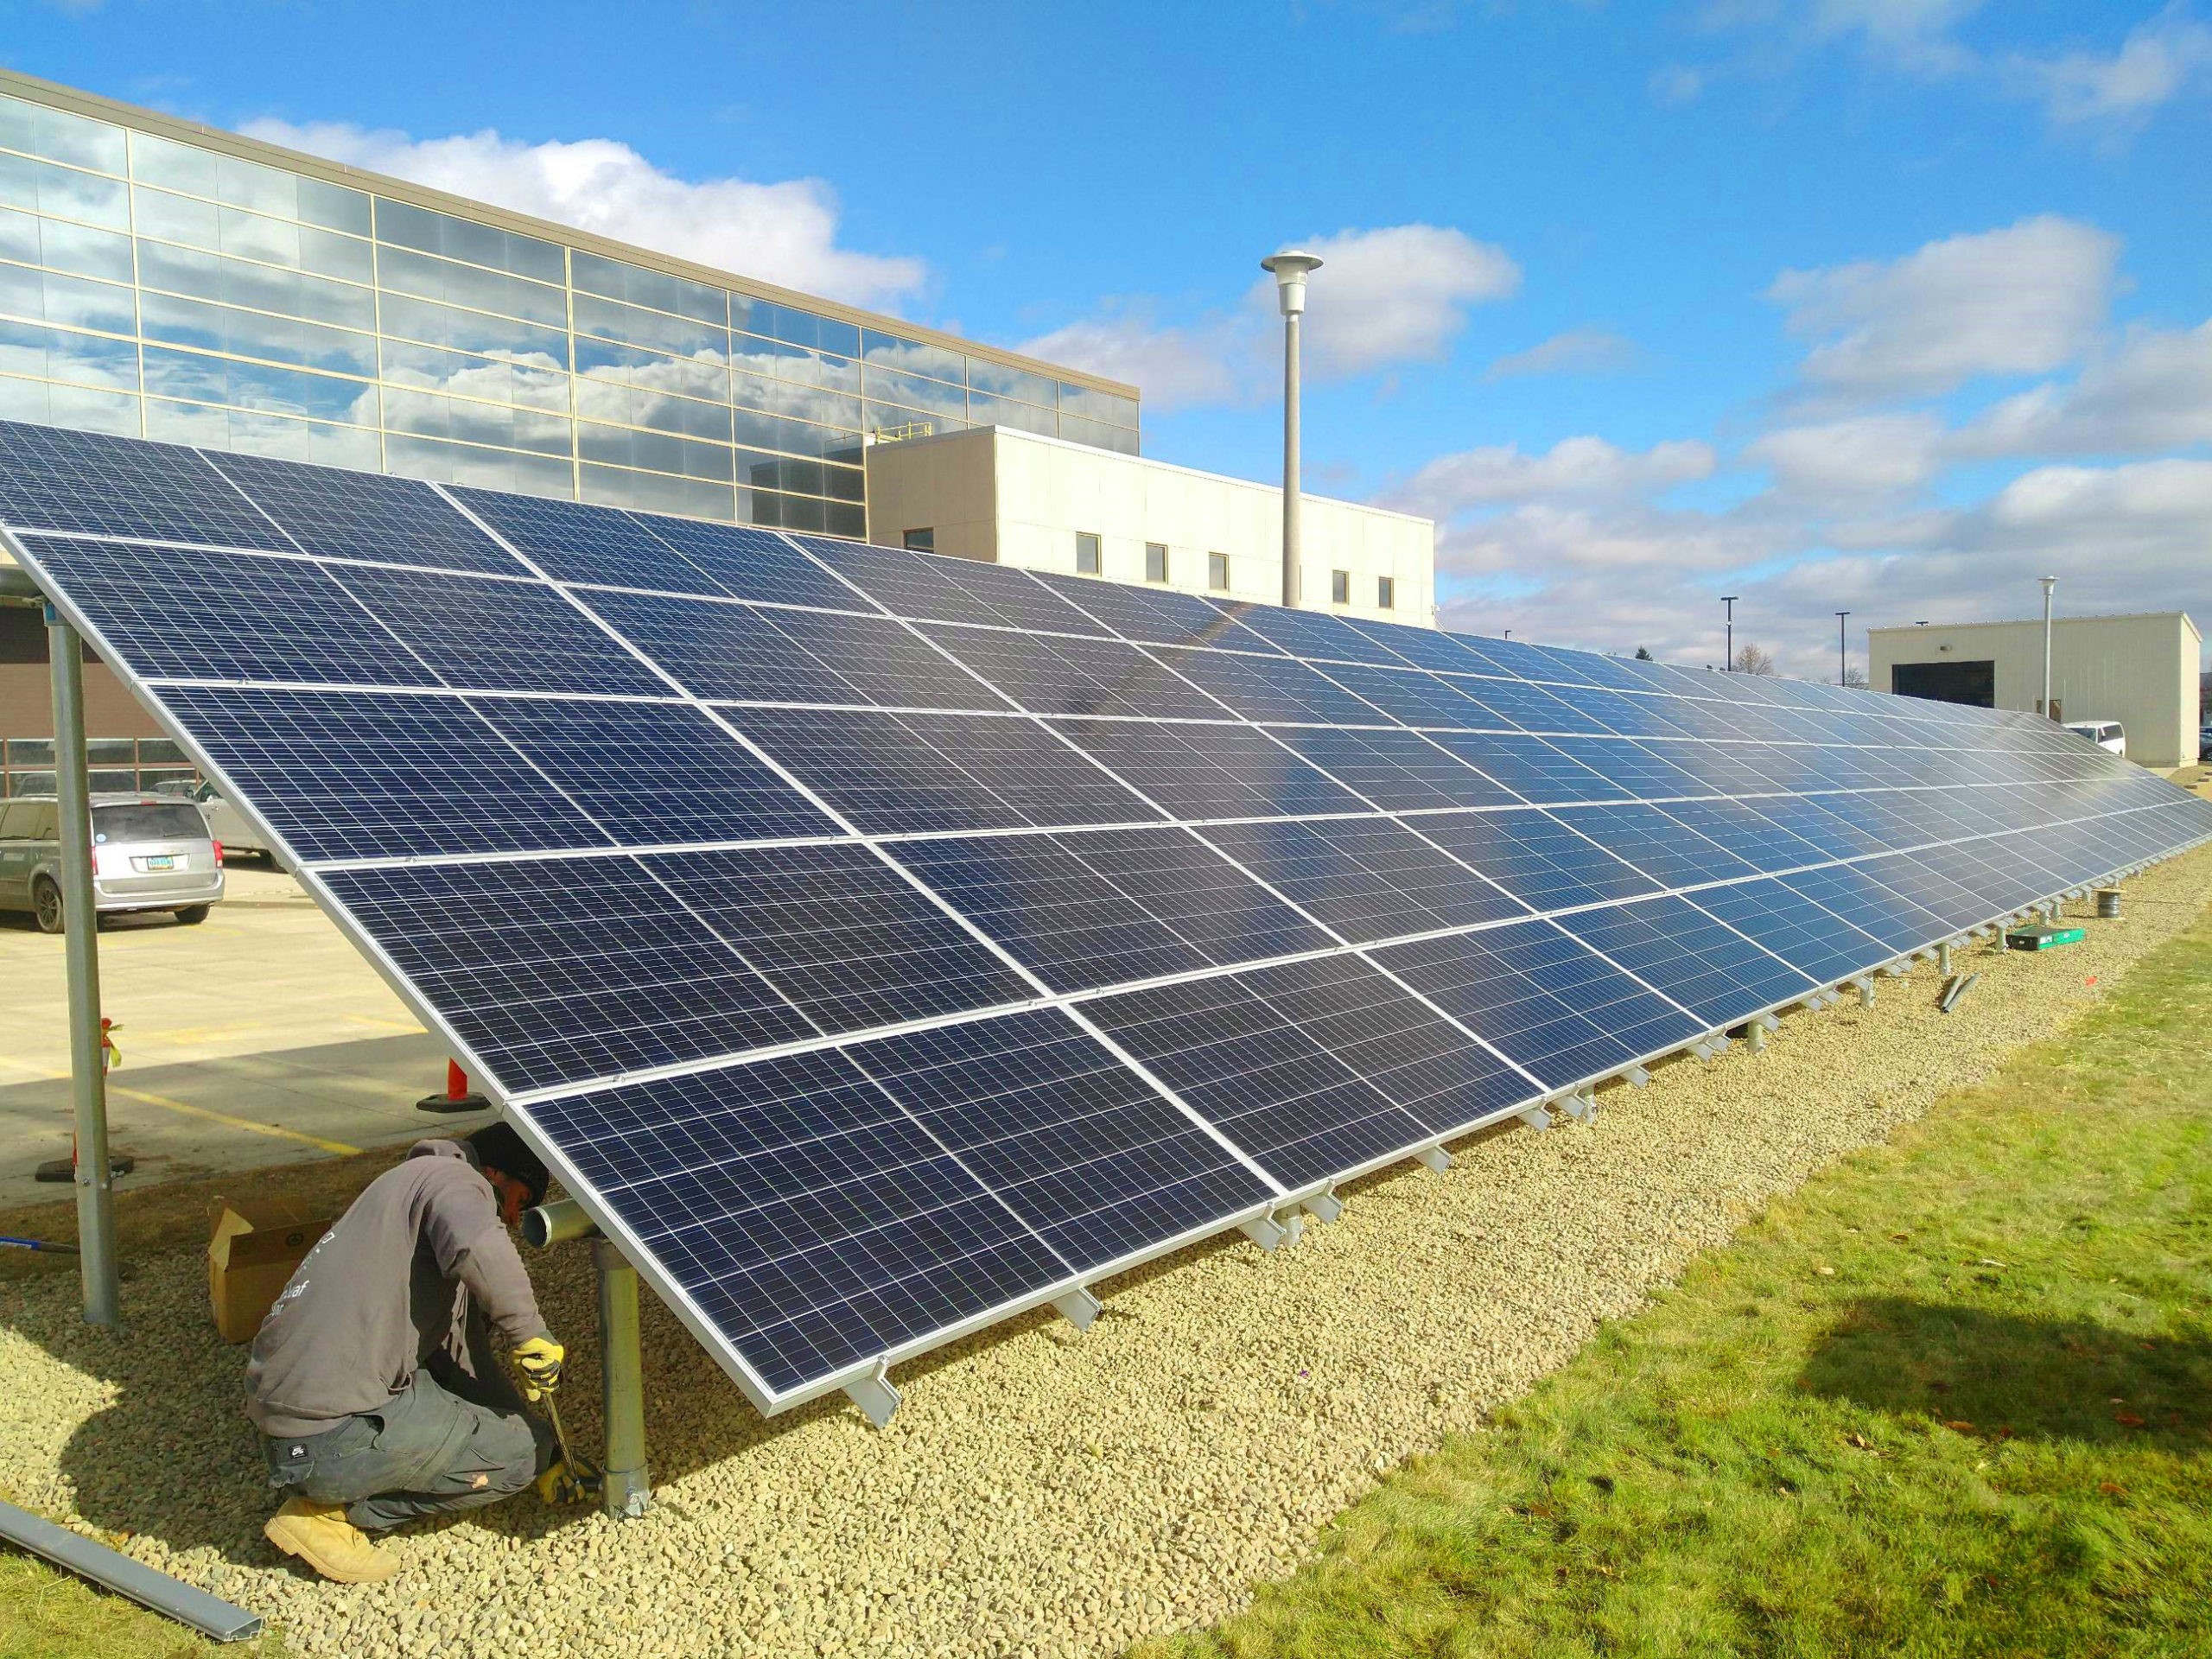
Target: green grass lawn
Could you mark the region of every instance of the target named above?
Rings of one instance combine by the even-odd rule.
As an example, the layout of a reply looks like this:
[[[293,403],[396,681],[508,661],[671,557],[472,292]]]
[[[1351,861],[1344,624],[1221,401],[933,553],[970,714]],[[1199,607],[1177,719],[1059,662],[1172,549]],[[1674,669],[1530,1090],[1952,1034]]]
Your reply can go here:
[[[1922,1122],[1814,1179],[1634,1317],[1607,1325],[1576,1360],[1478,1431],[1394,1473],[1327,1532],[1318,1559],[1222,1628],[1140,1647],[1146,1658],[1603,1654],[2212,1655],[2212,924],[2202,923],[2145,960],[2075,1031],[2020,1054],[1990,1087],[1945,1098]]]

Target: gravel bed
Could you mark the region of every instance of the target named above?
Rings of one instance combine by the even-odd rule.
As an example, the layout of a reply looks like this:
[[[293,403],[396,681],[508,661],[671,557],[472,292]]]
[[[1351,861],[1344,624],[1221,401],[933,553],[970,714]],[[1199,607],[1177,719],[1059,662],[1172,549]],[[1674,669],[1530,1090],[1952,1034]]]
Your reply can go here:
[[[1343,1218],[1271,1255],[1232,1236],[1099,1287],[1108,1311],[1086,1335],[1045,1316],[1003,1327],[900,1370],[905,1405],[887,1431],[827,1403],[764,1422],[650,1294],[646,1317],[648,1437],[658,1503],[647,1519],[620,1524],[524,1497],[466,1520],[393,1535],[406,1570],[380,1586],[327,1586],[282,1564],[257,1530],[271,1507],[238,1401],[245,1351],[215,1339],[198,1249],[132,1264],[120,1335],[82,1325],[69,1273],[32,1282],[0,1319],[0,1481],[12,1497],[270,1617],[297,1654],[368,1659],[430,1654],[1093,1655],[1235,1611],[1255,1580],[1291,1569],[1325,1522],[1389,1468],[1510,1399],[1812,1170],[1916,1116],[1944,1090],[1988,1077],[2016,1046],[2053,1032],[2212,899],[2212,849],[2131,881],[2121,922],[2089,922],[2085,943],[2038,957],[1972,950],[1983,980],[1949,1017],[1936,1015],[1934,968],[1879,983],[1879,1003],[1787,1017],[1767,1053],[1666,1064],[1642,1091],[1608,1088],[1594,1125],[1495,1132],[1463,1144],[1443,1177],[1410,1164],[1351,1189]],[[591,1274],[582,1246],[531,1259],[553,1327],[573,1344],[572,1427],[598,1444]]]

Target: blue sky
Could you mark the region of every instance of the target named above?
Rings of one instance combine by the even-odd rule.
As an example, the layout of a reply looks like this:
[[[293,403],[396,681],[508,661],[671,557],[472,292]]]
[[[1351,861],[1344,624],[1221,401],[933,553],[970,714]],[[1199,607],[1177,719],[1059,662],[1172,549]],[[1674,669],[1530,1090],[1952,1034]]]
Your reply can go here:
[[[758,7],[538,5],[522,32],[504,7],[14,2],[0,54],[11,67],[349,159],[1140,382],[1150,454],[1259,478],[1279,466],[1274,322],[1255,262],[1282,241],[1317,242],[1306,416],[1308,486],[1435,516],[1446,615],[1457,624],[1701,663],[1718,658],[1718,593],[1742,592],[1738,629],[1803,673],[1833,673],[1834,608],[1865,622],[2030,614],[2046,569],[2074,611],[2185,608],[2212,620],[2212,21],[2185,4],[1918,0],[1697,0],[1685,5],[1356,0],[1295,5]]]

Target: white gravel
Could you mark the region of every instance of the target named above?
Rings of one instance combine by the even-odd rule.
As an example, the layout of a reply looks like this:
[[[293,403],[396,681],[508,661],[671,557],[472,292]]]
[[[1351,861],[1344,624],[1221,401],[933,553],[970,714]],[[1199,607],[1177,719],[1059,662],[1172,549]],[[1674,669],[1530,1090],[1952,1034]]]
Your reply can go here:
[[[524,1498],[461,1522],[395,1535],[406,1570],[381,1586],[328,1586],[281,1565],[257,1530],[270,1504],[238,1399],[245,1351],[214,1338],[197,1248],[134,1265],[122,1334],[83,1326],[69,1274],[33,1282],[0,1316],[0,1482],[12,1497],[270,1617],[296,1654],[366,1659],[429,1654],[1092,1655],[1227,1614],[1309,1548],[1319,1528],[1397,1461],[1428,1450],[1571,1356],[1592,1332],[1829,1159],[1878,1139],[1950,1088],[1983,1079],[2020,1043],[2049,1034],[2212,899],[2212,849],[2131,881],[2122,922],[2089,923],[2087,942],[2035,958],[1976,949],[1982,981],[1950,1017],[1934,1014],[1935,970],[1880,983],[1880,1003],[1787,1018],[1767,1054],[1663,1065],[1645,1090],[1609,1090],[1594,1126],[1496,1133],[1459,1147],[1445,1177],[1408,1165],[1351,1190],[1344,1218],[1272,1255],[1232,1237],[1099,1287],[1109,1310],[1087,1335],[1042,1316],[996,1330],[900,1371],[906,1405],[886,1432],[828,1404],[762,1422],[673,1319],[647,1297],[648,1433],[658,1503],[648,1518],[623,1525]],[[573,1426],[598,1443],[590,1274],[583,1249],[532,1258],[550,1320],[574,1344]]]

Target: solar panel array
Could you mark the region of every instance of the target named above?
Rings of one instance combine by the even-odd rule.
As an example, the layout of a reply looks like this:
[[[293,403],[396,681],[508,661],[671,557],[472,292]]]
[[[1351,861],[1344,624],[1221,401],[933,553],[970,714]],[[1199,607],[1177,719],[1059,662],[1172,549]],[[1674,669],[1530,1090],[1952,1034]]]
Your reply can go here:
[[[772,1411],[1192,1240],[1280,1213],[1345,1179],[1606,1077],[2038,900],[2212,837],[2212,807],[2037,719],[1040,574],[880,548],[23,426],[0,425],[0,524],[45,590],[297,865],[304,884],[467,1061],[759,1406]]]

